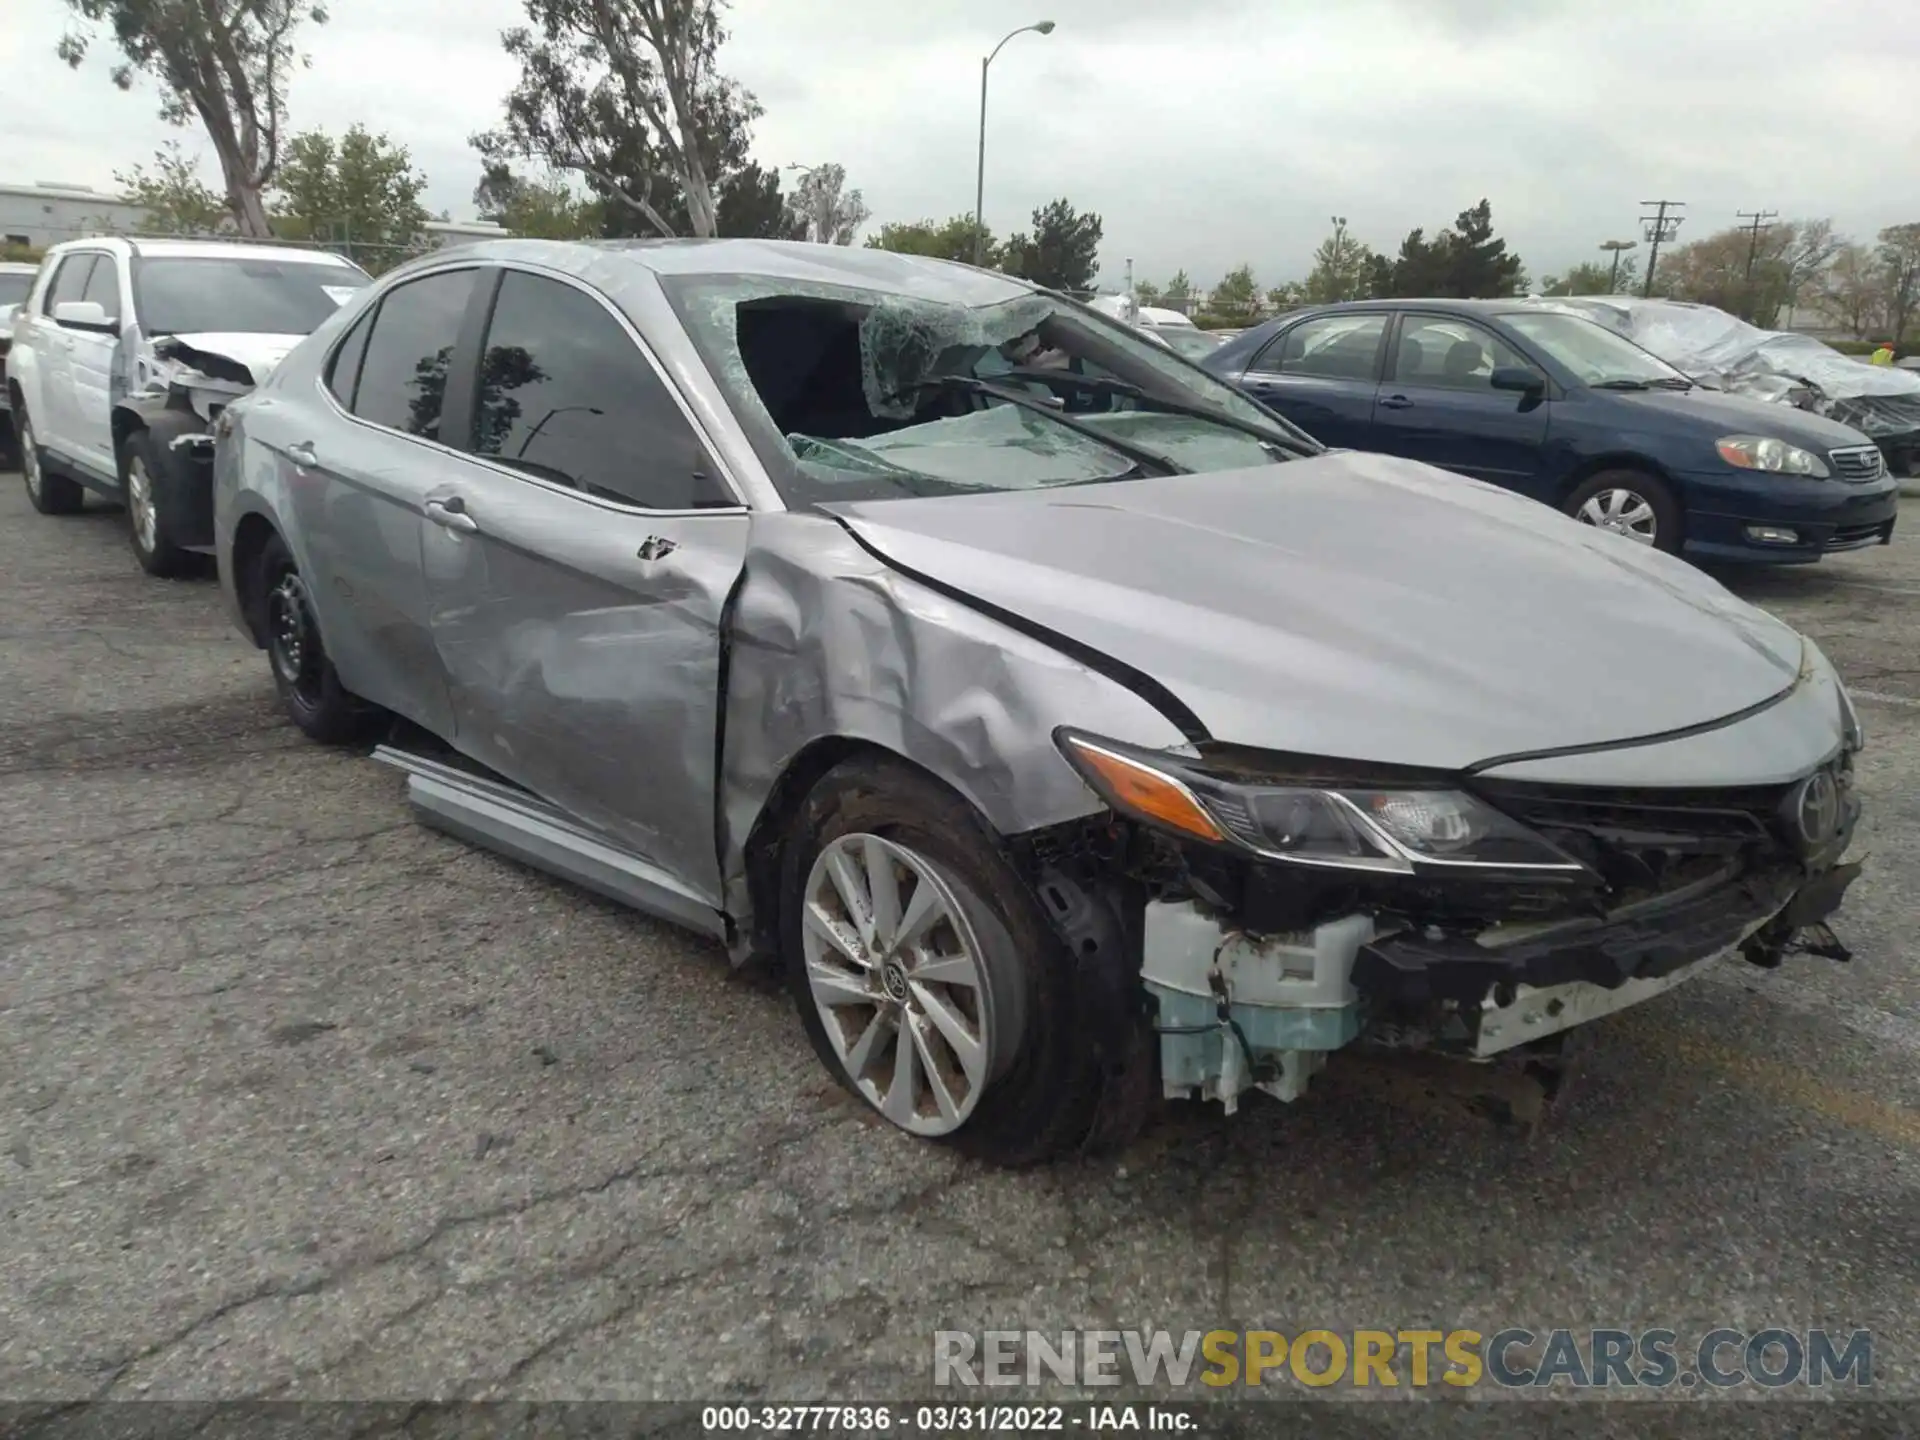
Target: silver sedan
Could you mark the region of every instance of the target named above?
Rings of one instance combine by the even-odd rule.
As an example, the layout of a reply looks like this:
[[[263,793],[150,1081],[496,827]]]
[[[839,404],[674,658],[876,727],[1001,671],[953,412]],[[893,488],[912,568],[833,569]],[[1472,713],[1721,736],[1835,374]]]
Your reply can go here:
[[[1857,720],[1830,665],[1808,641],[1684,564],[1485,485],[1395,458],[1334,452],[1126,325],[1005,275],[871,250],[740,241],[599,245],[509,241],[435,253],[351,299],[218,424],[216,531],[222,581],[237,620],[264,651],[292,721],[321,742],[380,744],[423,820],[782,966],[823,1063],[893,1125],[1013,1164],[1128,1137],[1162,1097],[1298,1099],[1335,1049],[1398,1047],[1549,1075],[1571,1027],[1669,988],[1729,954],[1770,965],[1794,947],[1844,955],[1826,923],[1849,883]]]

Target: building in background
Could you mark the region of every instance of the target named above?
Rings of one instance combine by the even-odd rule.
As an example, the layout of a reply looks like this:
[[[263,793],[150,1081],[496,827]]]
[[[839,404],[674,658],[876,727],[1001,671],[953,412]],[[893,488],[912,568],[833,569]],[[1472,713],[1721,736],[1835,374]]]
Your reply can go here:
[[[93,232],[109,230],[137,231],[145,220],[145,210],[115,195],[84,186],[42,182],[23,184],[0,182],[0,246],[17,245],[38,249]]]

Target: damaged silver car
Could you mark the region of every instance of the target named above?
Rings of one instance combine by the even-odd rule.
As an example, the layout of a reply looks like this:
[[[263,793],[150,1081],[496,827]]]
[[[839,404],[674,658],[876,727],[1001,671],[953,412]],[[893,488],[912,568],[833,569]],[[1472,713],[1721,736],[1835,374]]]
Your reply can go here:
[[[216,545],[225,593],[299,726],[323,742],[381,740],[422,820],[782,966],[813,1044],[839,1080],[895,1126],[1013,1164],[1127,1137],[1161,1097],[1298,1099],[1335,1050],[1399,1051],[1552,1075],[1564,1034],[1736,956],[1769,967],[1798,947],[1845,957],[1826,924],[1850,882],[1859,724],[1835,671],[1812,643],[1682,562],[1491,487],[1394,457],[1334,452],[1128,326],[998,273],[877,251],[745,241],[596,245],[507,241],[441,253],[400,269],[348,303],[218,422]]]

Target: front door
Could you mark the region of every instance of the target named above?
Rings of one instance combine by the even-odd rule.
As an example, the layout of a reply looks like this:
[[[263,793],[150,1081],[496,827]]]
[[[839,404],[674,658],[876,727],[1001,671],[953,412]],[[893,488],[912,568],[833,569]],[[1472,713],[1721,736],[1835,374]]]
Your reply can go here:
[[[1241,380],[1243,387],[1329,447],[1374,450],[1372,426],[1380,351],[1390,316],[1386,311],[1333,313],[1304,321],[1273,339],[1248,367]]]
[[[1551,404],[1544,395],[1492,389],[1491,371],[1505,367],[1533,368],[1520,354],[1486,328],[1455,316],[1405,314],[1375,406],[1376,448],[1541,498],[1539,482],[1549,431]]]
[[[717,908],[721,885],[714,827],[722,612],[743,567],[752,517],[727,492],[689,417],[632,330],[601,298],[571,283],[510,268],[503,273],[477,368],[474,458],[426,497],[425,564],[435,643],[450,680],[458,749],[613,838]]]
[[[104,253],[96,260],[81,298],[99,305],[107,318],[108,330],[71,330],[69,391],[76,407],[70,444],[73,456],[104,476],[118,479],[118,466],[111,433],[111,414],[115,398],[115,374],[123,365],[121,332],[129,310],[116,257]]]
[[[94,252],[68,252],[61,260],[44,297],[34,328],[37,392],[30,397],[31,417],[38,443],[71,459],[78,455],[79,413],[73,380],[73,354],[76,340],[83,332],[60,324],[53,318],[59,305],[82,300],[96,262],[106,260]]]

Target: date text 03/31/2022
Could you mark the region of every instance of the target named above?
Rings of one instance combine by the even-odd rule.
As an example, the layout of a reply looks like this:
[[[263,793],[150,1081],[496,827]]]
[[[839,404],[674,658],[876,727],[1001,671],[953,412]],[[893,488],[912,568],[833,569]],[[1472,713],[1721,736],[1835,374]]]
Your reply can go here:
[[[701,1413],[704,1433],[840,1433],[869,1435],[894,1431],[929,1434],[1054,1432],[1115,1433],[1130,1431],[1189,1434],[1197,1428],[1198,1417],[1188,1409],[1148,1404],[1119,1403],[1074,1405],[940,1404],[900,1405],[755,1405],[707,1406]]]

